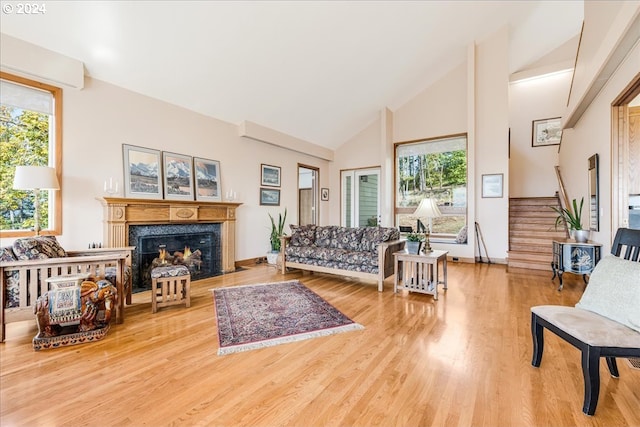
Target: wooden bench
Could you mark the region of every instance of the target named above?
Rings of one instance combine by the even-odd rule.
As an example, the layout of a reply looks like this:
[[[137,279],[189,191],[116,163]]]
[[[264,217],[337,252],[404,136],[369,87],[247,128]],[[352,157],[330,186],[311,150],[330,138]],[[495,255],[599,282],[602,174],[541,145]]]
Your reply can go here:
[[[124,308],[125,298],[129,305],[131,301],[131,284],[129,284],[125,295],[125,268],[130,259],[133,247],[121,247],[119,248],[100,248],[77,251],[67,251],[67,257],[32,260],[6,261],[0,262],[0,307],[0,321],[1,325],[0,336],[0,342],[5,342],[5,327],[6,323],[30,319],[34,319],[33,308],[38,297],[49,290],[46,279],[50,277],[83,274],[95,277],[99,276],[104,277],[107,267],[115,267],[115,284],[118,295],[118,302],[116,308],[116,323],[124,323]],[[7,284],[6,282],[7,274],[12,274],[17,271],[19,275],[19,302],[18,307],[7,308],[6,293]]]

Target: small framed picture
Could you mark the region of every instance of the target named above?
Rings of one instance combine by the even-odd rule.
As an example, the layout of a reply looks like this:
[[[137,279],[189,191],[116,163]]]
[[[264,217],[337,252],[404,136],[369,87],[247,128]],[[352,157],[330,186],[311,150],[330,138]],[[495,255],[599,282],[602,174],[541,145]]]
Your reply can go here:
[[[261,185],[264,186],[281,187],[281,168],[276,166],[261,164]]]
[[[271,206],[280,206],[280,189],[260,188],[260,205]]]
[[[536,147],[554,145],[559,145],[560,143],[562,133],[561,124],[561,117],[555,118],[538,120],[534,120],[532,126],[532,146]]]
[[[126,198],[158,199],[162,199],[163,195],[162,189],[161,166],[161,151],[124,144],[123,145],[124,193]]]
[[[222,201],[221,192],[220,162],[215,160],[211,160],[195,157],[193,160],[194,168],[195,194],[197,201]]]
[[[327,188],[321,188],[321,200],[324,201],[328,201],[329,199],[329,189]]]
[[[184,155],[167,152],[163,152],[164,179],[165,199],[180,200],[194,200],[193,173],[193,164],[191,156]]]
[[[482,198],[503,198],[503,174],[482,174]]]

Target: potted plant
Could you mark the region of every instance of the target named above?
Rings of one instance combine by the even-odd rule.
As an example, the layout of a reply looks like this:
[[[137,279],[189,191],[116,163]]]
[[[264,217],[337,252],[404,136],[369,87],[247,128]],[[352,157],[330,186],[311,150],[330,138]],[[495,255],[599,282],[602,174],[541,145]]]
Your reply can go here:
[[[573,209],[558,207],[554,206],[550,207],[558,214],[555,223],[556,230],[559,224],[564,222],[577,242],[581,242],[583,243],[588,241],[589,234],[589,230],[583,230],[582,225],[582,211],[584,200],[584,196],[581,200],[579,207],[576,199],[571,200]]]
[[[411,254],[418,254],[420,250],[422,244],[423,238],[421,234],[412,232],[407,234],[406,239],[407,240],[406,245],[407,252]]]
[[[274,217],[270,213],[268,214],[271,221],[270,245],[271,249],[267,254],[267,260],[269,264],[276,264],[279,253],[281,248],[281,244],[280,237],[287,234],[284,231],[287,213],[286,207],[283,214],[278,214],[278,220],[277,225]]]

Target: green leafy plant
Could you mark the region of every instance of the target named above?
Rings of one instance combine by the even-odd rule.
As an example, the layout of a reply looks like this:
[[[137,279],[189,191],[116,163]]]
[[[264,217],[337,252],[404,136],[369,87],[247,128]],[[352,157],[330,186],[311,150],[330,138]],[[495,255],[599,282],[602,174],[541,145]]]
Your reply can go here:
[[[274,217],[270,213],[268,214],[271,221],[271,226],[270,240],[271,250],[275,252],[280,251],[281,245],[280,237],[287,234],[283,232],[284,230],[287,213],[286,207],[284,213],[285,214],[278,214],[278,223],[276,224]]]
[[[412,242],[419,242],[423,240],[423,236],[421,234],[411,232],[413,233],[408,233],[406,237],[407,241]]]
[[[550,207],[559,215],[556,219],[555,224],[556,230],[559,224],[562,224],[564,221],[570,229],[577,230],[582,230],[582,220],[581,220],[584,198],[583,196],[578,209],[577,200],[573,199],[572,203],[573,207],[573,210],[565,208],[561,208],[554,206]]]

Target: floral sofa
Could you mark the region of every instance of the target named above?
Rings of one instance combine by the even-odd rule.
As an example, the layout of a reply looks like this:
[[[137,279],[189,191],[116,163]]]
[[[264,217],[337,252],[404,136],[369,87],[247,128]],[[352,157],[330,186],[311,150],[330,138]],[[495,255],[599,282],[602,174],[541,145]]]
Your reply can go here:
[[[81,274],[96,278],[103,277],[116,286],[119,295],[125,295],[127,304],[131,302],[131,284],[130,269],[127,264],[134,247],[89,249],[82,251],[65,251],[56,240],[55,236],[37,236],[15,240],[12,245],[0,248],[0,321],[1,325],[0,342],[5,339],[5,324],[9,321],[25,320],[33,317],[33,311],[37,298],[49,290],[47,279],[51,277]],[[119,299],[116,310],[117,323],[122,323],[124,316],[124,298]]]
[[[377,281],[379,291],[383,291],[383,280],[394,273],[394,266],[393,253],[404,249],[405,240],[401,240],[399,232],[396,228],[386,227],[351,227],[307,225],[303,226],[290,225],[291,231],[291,236],[282,236],[281,255],[282,259],[281,266],[283,275],[288,268],[294,268],[325,273],[331,273]]]

